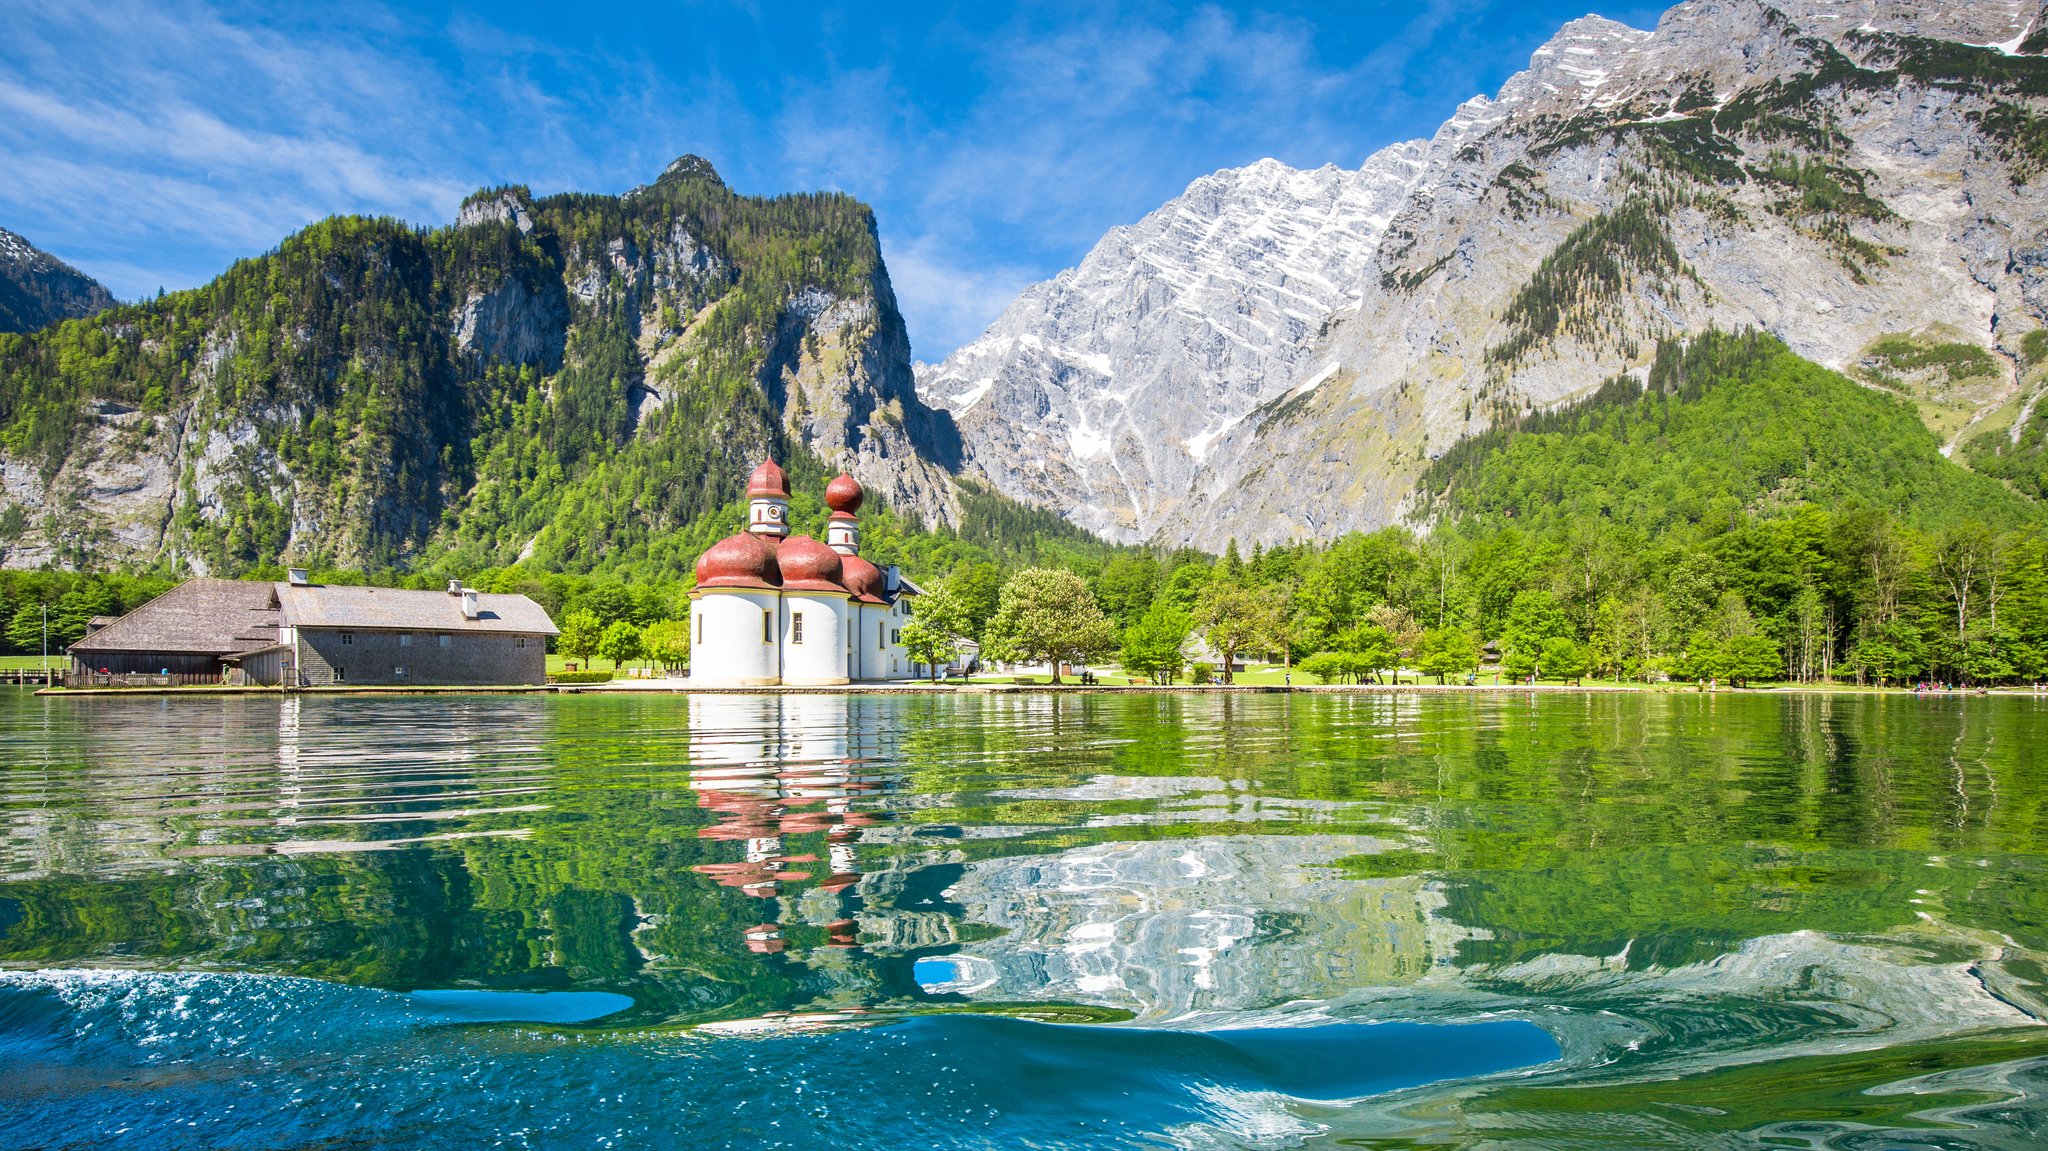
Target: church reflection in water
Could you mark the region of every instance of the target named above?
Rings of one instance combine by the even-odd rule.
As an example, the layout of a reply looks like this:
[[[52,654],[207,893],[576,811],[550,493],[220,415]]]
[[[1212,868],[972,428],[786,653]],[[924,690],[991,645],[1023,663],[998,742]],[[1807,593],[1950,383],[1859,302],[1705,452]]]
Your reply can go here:
[[[870,803],[894,783],[873,765],[879,757],[879,736],[845,695],[822,695],[692,696],[690,700],[691,787],[717,822],[698,832],[701,838],[740,844],[738,860],[699,865],[692,870],[763,902],[763,921],[741,932],[749,952],[779,954],[789,947],[786,929],[798,923],[822,930],[825,948],[851,949],[859,947],[860,871],[856,849],[865,830],[889,818]]]
[[[1416,831],[1343,803],[1254,794],[1228,780],[1195,776],[1042,773],[1004,753],[1012,779],[1032,782],[969,797],[922,773],[900,711],[856,695],[700,695],[690,697],[690,787],[714,821],[696,834],[717,846],[694,872],[751,898],[733,945],[807,967],[812,1008],[857,1008],[916,999],[1083,1004],[1123,1010],[1144,1021],[1248,1010],[1306,998],[1329,999],[1361,986],[1408,986],[1445,972],[1462,941],[1480,934],[1449,920],[1444,887],[1428,875],[1362,875],[1342,862],[1414,847]]]

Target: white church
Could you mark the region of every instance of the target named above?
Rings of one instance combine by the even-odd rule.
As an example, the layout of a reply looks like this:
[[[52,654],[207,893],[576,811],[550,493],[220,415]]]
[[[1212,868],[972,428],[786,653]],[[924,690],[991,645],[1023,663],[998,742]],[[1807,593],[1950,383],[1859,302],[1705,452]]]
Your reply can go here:
[[[695,589],[691,594],[692,681],[707,686],[823,686],[914,677],[924,669],[911,663],[901,643],[901,630],[911,617],[910,599],[922,591],[893,566],[884,571],[860,556],[857,513],[865,494],[857,481],[842,473],[826,487],[826,503],[831,510],[825,542],[789,534],[787,478],[780,466],[766,460],[753,472],[748,486],[749,518],[747,530],[718,542],[698,557]]]

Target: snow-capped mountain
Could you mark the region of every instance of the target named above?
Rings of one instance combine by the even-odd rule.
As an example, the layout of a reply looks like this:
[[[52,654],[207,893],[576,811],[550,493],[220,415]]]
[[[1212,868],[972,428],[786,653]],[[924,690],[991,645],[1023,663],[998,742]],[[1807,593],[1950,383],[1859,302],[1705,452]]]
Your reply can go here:
[[[1078,269],[1027,291],[982,339],[920,377],[927,396],[957,411],[972,465],[999,488],[1125,540],[1326,538],[1398,519],[1427,460],[1505,415],[1569,401],[1648,361],[1659,339],[1711,327],[1768,329],[1804,356],[1908,392],[1951,446],[2029,418],[2043,377],[2019,346],[2048,316],[2048,62],[2048,26],[2038,0],[1938,4],[1880,0],[1695,0],[1670,9],[1651,32],[1591,16],[1568,24],[1492,97],[1468,100],[1429,141],[1392,148],[1349,177],[1372,206],[1352,225],[1250,261],[1203,229],[1226,218],[1231,236],[1301,235],[1328,217],[1307,197],[1254,193],[1204,200],[1207,182],[1244,189],[1254,173],[1306,177],[1264,164],[1211,177],[1136,226],[1112,232]],[[1885,339],[1983,347],[2000,367],[1982,378],[1882,375],[1871,350]],[[1289,300],[1288,325],[1250,325],[1243,300]],[[1272,296],[1310,281],[1297,260],[1321,259],[1327,293]]]
[[[23,332],[37,329],[59,320],[90,315],[114,304],[114,298],[96,281],[38,248],[19,235],[0,228],[0,332]]]
[[[1025,291],[981,338],[919,374],[919,391],[929,405],[949,408],[976,452],[972,464],[1001,490],[1059,510],[1077,524],[1119,541],[1147,539],[1188,488],[1214,441],[1257,406],[1294,385],[1299,364],[1331,311],[1360,299],[1373,249],[1419,173],[1420,143],[1387,147],[1354,172],[1331,166],[1301,172],[1271,159],[1199,178],[1179,197],[1132,225],[1111,230],[1078,267]]]

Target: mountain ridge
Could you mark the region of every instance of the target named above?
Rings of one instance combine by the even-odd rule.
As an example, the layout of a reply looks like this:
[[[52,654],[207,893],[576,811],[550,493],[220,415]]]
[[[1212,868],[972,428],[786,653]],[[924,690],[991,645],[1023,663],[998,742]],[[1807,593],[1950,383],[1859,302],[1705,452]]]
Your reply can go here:
[[[86,317],[115,304],[112,294],[94,279],[39,248],[18,234],[0,227],[0,333],[32,331],[65,319]]]
[[[1233,537],[1270,543],[1392,523],[1414,512],[1414,482],[1429,459],[1504,416],[1566,404],[1620,372],[1642,372],[1659,340],[1684,333],[1762,327],[1808,358],[1911,399],[1952,455],[1994,433],[2018,439],[2044,381],[2022,362],[2017,344],[2048,315],[2044,212],[2025,187],[2047,160],[2048,61],[2021,53],[2043,27],[2039,6],[2007,1],[1954,9],[1867,0],[1773,4],[1752,0],[1697,0],[1670,8],[1650,32],[1593,16],[1568,23],[1494,94],[1467,100],[1419,150],[1420,172],[1367,255],[1355,299],[1322,317],[1313,346],[1288,349],[1292,375],[1274,381],[1213,437],[1186,488],[1154,499],[1166,512],[1113,535],[1171,545]],[[1015,480],[1024,468],[1059,473],[1058,444],[1037,443],[1038,460],[963,415],[969,462],[1003,491],[1093,523],[1073,493],[1047,493]],[[1930,367],[1901,372],[1882,350],[1904,340],[1939,362],[1947,349],[1980,348],[1997,369],[1984,377],[1948,378]],[[1204,412],[1150,429],[1159,440],[1214,421]],[[1030,377],[991,386],[1029,395]],[[960,375],[944,365],[919,377],[936,382]]]
[[[733,194],[702,159],[683,157],[654,181],[619,197],[571,193],[536,198],[523,185],[485,189],[466,199],[453,225],[421,229],[395,221],[340,216],[306,228],[201,287],[0,342],[0,561],[9,566],[182,566],[230,572],[292,558],[344,567],[491,566],[531,560],[572,571],[623,563],[670,575],[688,570],[696,526],[732,504],[760,455],[780,455],[795,477],[820,483],[835,468],[853,472],[882,505],[926,525],[958,524],[962,503],[945,462],[958,453],[950,419],[923,407],[912,390],[907,339],[867,205],[836,193],[757,198]]]

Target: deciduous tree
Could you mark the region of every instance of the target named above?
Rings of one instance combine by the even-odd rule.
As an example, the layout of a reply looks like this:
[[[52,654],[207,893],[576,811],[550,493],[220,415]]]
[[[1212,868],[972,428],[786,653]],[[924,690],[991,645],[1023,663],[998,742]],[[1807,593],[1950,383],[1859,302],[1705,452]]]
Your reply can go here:
[[[1117,640],[1115,628],[1080,577],[1063,569],[1026,568],[1004,584],[996,612],[984,631],[983,650],[989,658],[1007,661],[1032,662],[1050,662],[1053,683],[1060,682],[1059,666],[1062,660],[1080,660],[1114,650]]]

